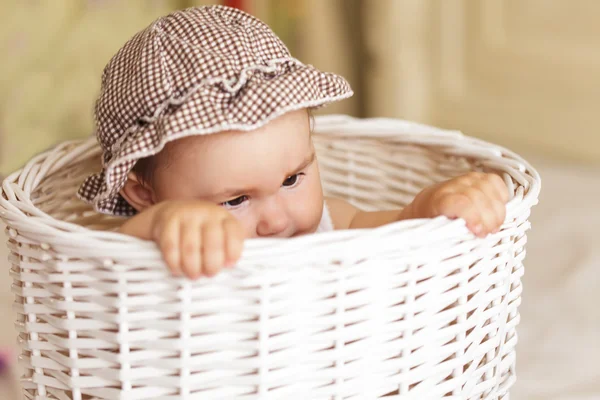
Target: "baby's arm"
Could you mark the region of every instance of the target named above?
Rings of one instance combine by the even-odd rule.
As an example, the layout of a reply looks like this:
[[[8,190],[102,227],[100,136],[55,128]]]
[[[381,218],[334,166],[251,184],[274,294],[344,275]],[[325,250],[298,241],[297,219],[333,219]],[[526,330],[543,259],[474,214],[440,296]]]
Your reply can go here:
[[[333,222],[336,229],[371,228],[406,219],[423,218],[430,218],[444,215],[450,218],[462,218],[466,220],[468,228],[477,235],[482,237],[497,231],[504,221],[505,215],[505,205],[509,198],[507,188],[504,182],[498,175],[482,173],[471,173],[443,182],[425,189],[416,196],[412,203],[401,210],[370,212],[361,211],[343,200],[335,199],[327,200]]]

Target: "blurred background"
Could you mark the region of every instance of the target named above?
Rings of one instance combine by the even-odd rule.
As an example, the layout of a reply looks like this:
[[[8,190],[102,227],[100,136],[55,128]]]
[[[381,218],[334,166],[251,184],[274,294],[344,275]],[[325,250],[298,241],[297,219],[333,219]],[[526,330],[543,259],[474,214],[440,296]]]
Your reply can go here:
[[[64,140],[92,135],[92,107],[100,85],[100,73],[109,59],[128,38],[164,13],[190,6],[221,3],[243,8],[271,25],[296,57],[323,70],[339,73],[348,79],[357,93],[353,98],[324,109],[323,113],[344,113],[362,117],[384,116],[408,119],[453,129],[508,147],[529,159],[543,176],[541,203],[533,211],[519,333],[517,382],[511,395],[511,400],[600,399],[600,313],[595,306],[600,303],[600,200],[600,120],[596,114],[600,103],[600,2],[595,0],[227,0],[219,1],[167,0],[1,0],[0,5],[0,174],[6,176],[36,153]],[[8,273],[0,286],[0,311],[5,311],[5,322],[0,323],[0,344],[10,351],[14,343]],[[7,378],[0,381],[0,399],[15,399],[9,369]]]

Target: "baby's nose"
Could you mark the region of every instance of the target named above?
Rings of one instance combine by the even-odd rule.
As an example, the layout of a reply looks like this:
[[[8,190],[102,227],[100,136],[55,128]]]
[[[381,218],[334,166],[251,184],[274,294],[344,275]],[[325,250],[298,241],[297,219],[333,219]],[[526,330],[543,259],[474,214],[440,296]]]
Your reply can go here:
[[[257,226],[257,235],[260,237],[285,237],[288,232],[289,222],[289,218],[284,208],[278,205],[271,205],[264,210],[262,217]]]

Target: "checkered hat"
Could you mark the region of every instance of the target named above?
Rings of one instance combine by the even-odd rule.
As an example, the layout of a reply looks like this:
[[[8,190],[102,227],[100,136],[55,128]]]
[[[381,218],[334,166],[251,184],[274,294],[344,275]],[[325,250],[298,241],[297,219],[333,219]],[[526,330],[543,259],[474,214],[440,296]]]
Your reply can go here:
[[[186,136],[214,133],[229,130],[254,130],[282,114],[298,109],[316,107],[351,96],[352,92],[347,82],[337,75],[322,72],[293,58],[286,47],[267,25],[250,15],[239,10],[222,6],[207,6],[178,11],[157,20],[129,40],[110,61],[103,72],[100,94],[95,107],[96,134],[103,151],[103,170],[87,178],[77,193],[82,200],[93,204],[98,212],[117,215],[131,215],[136,212],[119,193],[126,181],[128,173],[139,159],[158,153],[167,142]]]

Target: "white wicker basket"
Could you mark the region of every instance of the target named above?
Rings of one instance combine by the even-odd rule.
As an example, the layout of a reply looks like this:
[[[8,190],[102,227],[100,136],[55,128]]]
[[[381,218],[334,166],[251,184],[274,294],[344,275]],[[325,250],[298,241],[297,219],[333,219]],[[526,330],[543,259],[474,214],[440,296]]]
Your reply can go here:
[[[508,392],[515,379],[515,349],[528,217],[541,189],[538,173],[522,159],[502,148],[453,132],[397,120],[361,120],[337,116],[317,118],[315,139],[327,194],[344,198],[368,210],[404,206],[423,186],[472,170],[495,170],[503,174],[512,194],[502,231],[480,240],[469,233],[463,221],[442,219],[401,221],[378,229],[338,231],[285,240],[249,240],[239,266],[214,278],[193,282],[171,278],[155,245],[109,231],[119,220],[96,214],[74,197],[77,186],[99,161],[99,150],[94,140],[67,143],[37,157],[4,181],[0,198],[0,214],[8,227],[10,262],[21,354],[23,394],[28,399],[372,399],[382,397],[408,399],[508,399]]]

